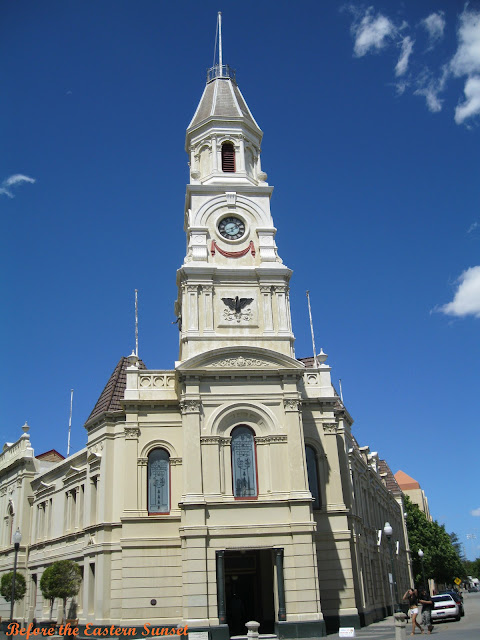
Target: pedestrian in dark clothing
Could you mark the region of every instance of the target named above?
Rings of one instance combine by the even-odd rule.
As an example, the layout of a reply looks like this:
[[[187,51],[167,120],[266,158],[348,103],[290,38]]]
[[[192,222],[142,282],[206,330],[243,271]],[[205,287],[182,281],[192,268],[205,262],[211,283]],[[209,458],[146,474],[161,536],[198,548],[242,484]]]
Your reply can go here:
[[[422,606],[422,624],[428,629],[428,633],[431,634],[433,627],[431,617],[431,613],[434,607],[434,604],[429,593],[428,589],[421,589],[419,593],[419,601]]]

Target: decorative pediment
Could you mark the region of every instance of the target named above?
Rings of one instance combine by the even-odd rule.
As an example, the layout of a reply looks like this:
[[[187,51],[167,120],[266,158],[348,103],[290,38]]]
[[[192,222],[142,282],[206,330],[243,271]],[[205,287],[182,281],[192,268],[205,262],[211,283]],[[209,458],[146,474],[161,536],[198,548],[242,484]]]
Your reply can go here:
[[[305,368],[302,364],[293,358],[271,350],[258,347],[242,347],[228,347],[212,350],[195,356],[181,363],[176,369],[180,372],[184,372],[198,370],[223,370],[227,369],[230,373],[234,370],[242,371],[251,370],[296,370],[302,373]]]

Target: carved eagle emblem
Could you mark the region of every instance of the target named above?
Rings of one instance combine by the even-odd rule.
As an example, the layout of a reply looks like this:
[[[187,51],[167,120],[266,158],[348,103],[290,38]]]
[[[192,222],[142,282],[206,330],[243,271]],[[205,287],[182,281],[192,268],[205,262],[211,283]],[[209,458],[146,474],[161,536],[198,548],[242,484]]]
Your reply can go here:
[[[226,306],[237,314],[241,313],[242,310],[253,301],[253,298],[240,298],[237,296],[234,298],[222,298],[222,300]]]

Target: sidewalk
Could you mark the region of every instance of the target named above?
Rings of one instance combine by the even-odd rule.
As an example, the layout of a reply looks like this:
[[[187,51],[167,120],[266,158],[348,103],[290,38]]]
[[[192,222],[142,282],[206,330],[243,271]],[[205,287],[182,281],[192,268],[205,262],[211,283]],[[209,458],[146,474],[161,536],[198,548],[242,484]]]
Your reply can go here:
[[[395,635],[394,620],[393,616],[390,616],[379,622],[372,623],[369,625],[360,629],[355,629],[355,637],[364,639],[365,640],[395,640]],[[327,636],[328,640],[335,640],[339,638],[339,634],[338,632],[334,634],[330,634]],[[412,629],[408,626],[408,633]],[[429,636],[421,636],[425,638]]]

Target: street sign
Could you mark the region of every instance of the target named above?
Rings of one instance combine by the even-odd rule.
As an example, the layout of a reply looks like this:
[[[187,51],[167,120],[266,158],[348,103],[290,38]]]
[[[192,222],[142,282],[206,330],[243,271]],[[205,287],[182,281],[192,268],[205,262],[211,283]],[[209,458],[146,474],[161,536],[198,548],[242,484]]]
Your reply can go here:
[[[454,579],[455,584],[460,585],[461,583],[461,579],[457,578]]]

